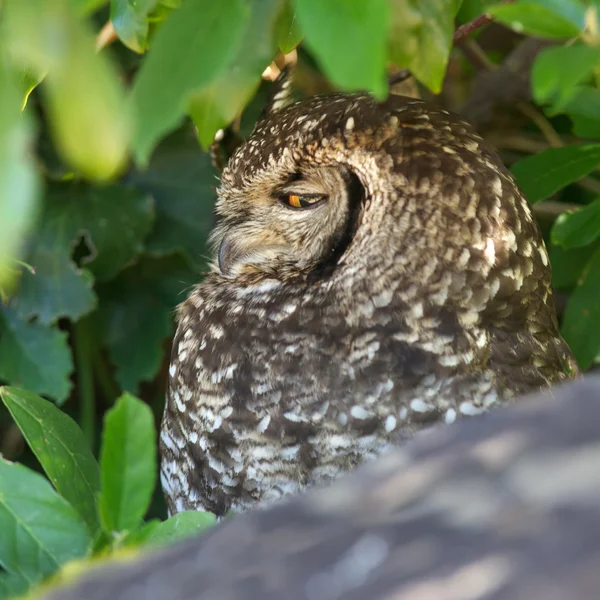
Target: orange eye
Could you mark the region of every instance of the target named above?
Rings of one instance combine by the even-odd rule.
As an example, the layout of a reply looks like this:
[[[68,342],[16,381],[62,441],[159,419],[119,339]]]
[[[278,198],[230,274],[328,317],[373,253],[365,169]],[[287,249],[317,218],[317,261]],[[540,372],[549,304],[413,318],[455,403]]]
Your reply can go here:
[[[284,204],[292,208],[300,209],[305,208],[309,208],[314,206],[327,198],[327,196],[314,194],[307,194],[303,195],[295,194],[285,194],[280,197],[280,201]]]

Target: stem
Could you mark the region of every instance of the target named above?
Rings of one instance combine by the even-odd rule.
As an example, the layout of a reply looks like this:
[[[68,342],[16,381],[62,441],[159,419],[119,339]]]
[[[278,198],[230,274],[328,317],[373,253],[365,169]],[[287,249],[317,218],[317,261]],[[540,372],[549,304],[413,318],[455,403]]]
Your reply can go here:
[[[111,374],[106,361],[101,351],[95,353],[93,362],[96,379],[108,404],[112,406],[120,394],[120,390],[118,386],[115,382]]]
[[[93,372],[93,361],[92,338],[88,320],[85,318],[79,321],[75,324],[73,332],[74,340],[74,351],[77,374],[77,385],[79,394],[80,408],[80,426],[91,447],[95,448],[96,420],[95,408],[96,410],[95,394]]]
[[[475,31],[490,23],[493,18],[490,14],[485,13],[464,24],[456,29],[453,40],[455,44]],[[505,0],[499,4],[508,4],[513,2],[516,0]]]

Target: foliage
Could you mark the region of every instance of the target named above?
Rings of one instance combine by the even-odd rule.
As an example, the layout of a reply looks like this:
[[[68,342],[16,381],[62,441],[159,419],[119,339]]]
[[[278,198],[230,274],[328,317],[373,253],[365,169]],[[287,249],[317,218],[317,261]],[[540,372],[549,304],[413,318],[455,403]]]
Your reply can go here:
[[[0,451],[20,462],[0,462],[0,599],[19,593],[72,562],[171,540],[211,524],[210,515],[184,514],[162,522],[165,510],[156,491],[155,423],[162,409],[174,308],[206,269],[216,181],[208,150],[219,128],[246,136],[260,112],[269,87],[260,76],[279,52],[297,52],[296,94],[308,94],[337,88],[369,91],[378,98],[386,97],[389,68],[410,69],[422,95],[456,110],[468,104],[469,90],[499,74],[497,88],[488,83],[487,95],[494,100],[493,111],[507,116],[480,129],[497,147],[530,200],[548,244],[560,306],[562,331],[584,370],[600,363],[600,3],[596,0],[438,0],[136,0],[3,0],[0,5],[0,378],[1,388]],[[512,76],[527,81],[527,94],[510,96],[505,67],[528,35],[547,40],[530,69]],[[456,28],[485,13],[500,25],[477,30],[455,41]],[[30,452],[7,440],[25,438]]]
[[[23,590],[57,571],[71,561],[111,554],[127,547],[160,545],[199,531],[211,525],[215,520],[213,515],[199,512],[181,513],[161,523],[143,521],[151,499],[156,475],[155,425],[149,406],[129,394],[123,394],[106,414],[99,465],[94,457],[82,431],[74,421],[52,403],[20,388],[2,387],[0,397],[16,422],[39,461],[50,482],[39,474],[19,464],[0,459],[0,563],[6,571],[0,581],[0,597],[9,597],[3,590]]]

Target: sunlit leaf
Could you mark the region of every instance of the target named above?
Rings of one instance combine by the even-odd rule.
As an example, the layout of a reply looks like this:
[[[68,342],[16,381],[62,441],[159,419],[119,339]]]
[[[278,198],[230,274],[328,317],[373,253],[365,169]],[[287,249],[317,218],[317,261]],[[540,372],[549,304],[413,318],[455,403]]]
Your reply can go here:
[[[49,402],[26,390],[10,387],[2,387],[0,391],[0,396],[55,489],[65,498],[84,520],[92,534],[96,532],[98,525],[96,498],[100,485],[100,474],[98,465],[80,428],[69,416]]]
[[[545,38],[556,38],[560,39],[575,37],[583,30],[585,21],[585,8],[582,3],[571,0],[522,0],[509,4],[496,4],[489,7],[487,11],[498,21],[507,25],[518,32]]]
[[[321,0],[295,0],[296,12],[301,29],[304,33],[306,45],[314,54],[328,77],[335,85],[347,90],[367,90],[372,92],[379,98],[384,98],[387,92],[386,73],[386,50],[388,27],[390,12],[387,0],[329,0],[325,2]]]
[[[237,53],[222,74],[211,84],[196,91],[190,96],[190,113],[198,129],[198,136],[203,146],[207,149],[213,140],[217,130],[229,124],[252,96],[260,82],[262,73],[274,57],[276,50],[274,29],[278,15],[283,7],[281,0],[254,0],[250,3],[251,11],[250,19],[246,22],[241,44]]]
[[[145,52],[149,28],[148,21],[148,16],[154,9],[157,4],[157,0],[139,0],[132,2],[129,0],[111,0],[111,11],[110,15],[113,26],[119,38],[127,47],[136,52]]]
[[[122,168],[126,159],[130,130],[130,120],[123,90],[116,73],[106,54],[95,52],[93,36],[68,0],[6,0],[2,34],[7,37],[12,56],[21,64],[47,73],[41,88],[46,102],[50,127],[53,132],[56,145],[66,160],[85,176],[97,180],[104,180],[115,176]]]
[[[392,0],[393,17],[390,41],[390,58],[400,67],[409,68],[416,77],[436,93],[440,92],[453,39],[454,27],[454,19],[460,5],[460,0],[440,0],[433,2],[426,0]]]
[[[278,17],[275,26],[275,39],[280,50],[285,54],[291,52],[300,42],[303,37],[293,5],[291,0],[285,0],[283,8]]]
[[[177,125],[187,110],[190,93],[214,80],[225,68],[235,53],[240,42],[240,36],[248,10],[246,3],[241,0],[229,0],[225,3],[212,0],[188,0],[171,13],[155,34],[151,50],[146,57],[134,83],[131,100],[138,116],[138,125],[134,143],[134,149],[137,160],[142,163],[146,162],[152,149],[160,137]]]

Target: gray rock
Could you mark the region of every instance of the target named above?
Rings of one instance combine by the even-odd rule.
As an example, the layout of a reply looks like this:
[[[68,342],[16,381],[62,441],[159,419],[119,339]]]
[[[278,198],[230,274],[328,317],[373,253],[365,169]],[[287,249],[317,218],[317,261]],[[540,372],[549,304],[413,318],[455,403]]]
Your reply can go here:
[[[535,395],[515,405],[461,422],[424,431],[402,449],[381,458],[325,488],[228,520],[204,535],[125,564],[102,567],[67,588],[48,594],[46,600],[379,600],[509,600],[587,600],[600,597],[600,377],[563,385],[549,393]]]

